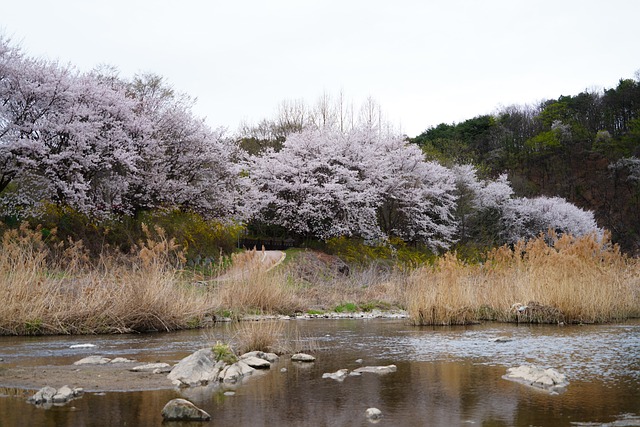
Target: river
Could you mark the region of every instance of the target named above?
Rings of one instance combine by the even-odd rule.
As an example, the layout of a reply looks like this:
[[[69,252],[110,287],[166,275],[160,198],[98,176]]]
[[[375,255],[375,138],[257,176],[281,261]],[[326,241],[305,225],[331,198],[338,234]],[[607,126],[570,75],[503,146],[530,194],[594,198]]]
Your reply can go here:
[[[165,403],[175,397],[187,398],[212,415],[211,423],[177,423],[182,426],[371,426],[364,415],[367,408],[376,407],[384,414],[378,426],[640,426],[640,321],[601,325],[523,325],[490,323],[461,327],[414,327],[401,320],[382,320],[343,319],[339,320],[290,320],[285,333],[312,346],[317,360],[311,364],[292,363],[284,357],[265,373],[246,378],[229,397],[221,388],[172,389],[129,392],[87,393],[82,397],[62,406],[45,409],[29,404],[19,392],[10,388],[0,389],[0,426],[164,426],[160,413]],[[231,332],[229,324],[204,330],[134,335],[30,337],[0,337],[0,366],[31,366],[69,364],[90,354],[173,362],[208,344],[229,339]],[[507,368],[532,363],[565,373],[570,383],[565,392],[553,395],[502,378]],[[348,377],[342,382],[322,378],[323,373],[369,365],[397,365],[397,371],[386,375],[365,374],[360,377]],[[71,344],[96,344],[93,349],[70,349]],[[498,337],[507,342],[495,342]]]

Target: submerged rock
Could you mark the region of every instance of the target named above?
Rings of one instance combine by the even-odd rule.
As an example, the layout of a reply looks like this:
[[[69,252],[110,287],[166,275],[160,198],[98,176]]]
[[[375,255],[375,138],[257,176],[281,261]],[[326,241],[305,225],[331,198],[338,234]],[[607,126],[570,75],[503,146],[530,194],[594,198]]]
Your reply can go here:
[[[519,382],[529,386],[545,390],[552,392],[556,392],[565,388],[569,383],[566,378],[566,376],[551,368],[546,369],[533,365],[522,365],[518,367],[507,369],[507,374],[503,376],[504,379]]]
[[[169,421],[208,421],[212,418],[207,412],[197,407],[192,403],[186,399],[176,398],[167,403],[162,410],[162,416],[164,420]]]
[[[313,362],[317,359],[313,356],[305,353],[298,353],[291,356],[291,360],[293,361],[302,362]]]
[[[386,374],[396,372],[397,368],[396,365],[392,365],[382,366],[367,366],[355,369],[353,372],[358,373],[367,373]]]

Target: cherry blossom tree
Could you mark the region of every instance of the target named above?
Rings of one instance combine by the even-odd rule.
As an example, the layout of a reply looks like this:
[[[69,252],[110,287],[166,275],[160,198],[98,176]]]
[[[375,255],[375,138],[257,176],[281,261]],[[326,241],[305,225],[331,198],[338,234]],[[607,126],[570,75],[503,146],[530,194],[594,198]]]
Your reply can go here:
[[[581,236],[591,234],[602,236],[603,230],[598,227],[592,212],[583,210],[559,197],[551,197],[542,196],[534,198],[518,198],[510,200],[505,206],[503,219],[504,237],[507,242],[512,243],[522,239],[527,239],[546,233],[550,230],[558,234],[570,234],[576,236]]]
[[[425,162],[419,148],[406,143],[399,135],[384,135],[368,128],[345,132],[329,129],[310,129],[289,136],[279,152],[271,150],[262,156],[253,156],[251,160],[250,177],[260,194],[257,219],[276,224],[300,235],[325,239],[335,236],[358,236],[367,239],[376,239],[394,236],[409,240],[422,242],[435,249],[450,247],[455,228],[452,212],[455,205],[453,173],[440,165]]]
[[[380,234],[376,222],[377,192],[365,174],[366,163],[358,163],[355,157],[361,154],[350,139],[339,133],[331,132],[327,133],[316,130],[309,130],[290,135],[279,152],[269,150],[262,156],[255,156],[251,159],[250,176],[254,186],[259,190],[256,206],[256,218],[265,222],[280,225],[298,235],[326,239],[336,236],[351,235],[373,238]]]
[[[196,211],[209,217],[226,218],[235,215],[238,196],[238,165],[233,161],[234,145],[223,137],[222,130],[211,130],[203,121],[193,115],[188,97],[177,94],[157,76],[149,75],[138,76],[130,82],[121,80],[113,73],[94,72],[83,74],[68,66],[64,67],[54,62],[31,59],[12,48],[8,40],[0,39],[0,176],[0,205],[7,212],[18,212],[20,204],[34,204],[44,194],[53,202],[68,205],[83,213],[99,218],[115,215],[133,215],[144,210],[162,208]],[[14,188],[4,192],[12,184]]]

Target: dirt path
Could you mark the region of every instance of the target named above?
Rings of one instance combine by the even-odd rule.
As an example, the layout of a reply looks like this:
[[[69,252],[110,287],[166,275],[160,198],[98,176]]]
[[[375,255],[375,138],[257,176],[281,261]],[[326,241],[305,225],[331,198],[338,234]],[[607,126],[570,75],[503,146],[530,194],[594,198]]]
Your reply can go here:
[[[225,281],[239,278],[255,270],[264,271],[268,271],[279,265],[286,257],[286,253],[281,251],[273,250],[265,250],[259,251],[254,249],[234,256],[233,267],[213,280],[218,281]]]

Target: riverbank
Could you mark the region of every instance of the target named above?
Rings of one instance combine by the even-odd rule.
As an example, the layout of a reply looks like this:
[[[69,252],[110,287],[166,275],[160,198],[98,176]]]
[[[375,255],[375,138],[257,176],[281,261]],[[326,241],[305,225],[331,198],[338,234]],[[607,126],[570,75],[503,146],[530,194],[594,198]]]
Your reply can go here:
[[[550,242],[542,238],[490,251],[482,263],[466,263],[452,254],[446,254],[431,263],[412,267],[390,264],[347,265],[338,257],[311,250],[297,250],[294,256],[285,258],[284,254],[249,251],[235,257],[231,270],[206,273],[184,269],[180,261],[180,253],[171,240],[161,239],[143,242],[136,252],[128,255],[105,254],[98,262],[86,259],[81,244],[73,244],[55,253],[43,243],[41,233],[23,229],[6,231],[3,237],[0,260],[0,335],[81,335],[198,329],[218,321],[248,319],[252,316],[329,317],[335,312],[345,316],[360,312],[369,313],[405,310],[414,325],[448,325],[492,321],[527,323],[599,323],[619,321],[640,316],[640,260],[622,255],[618,248],[593,236],[577,239],[564,235]]]

